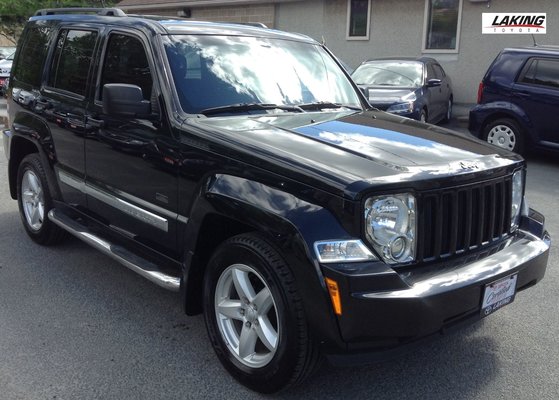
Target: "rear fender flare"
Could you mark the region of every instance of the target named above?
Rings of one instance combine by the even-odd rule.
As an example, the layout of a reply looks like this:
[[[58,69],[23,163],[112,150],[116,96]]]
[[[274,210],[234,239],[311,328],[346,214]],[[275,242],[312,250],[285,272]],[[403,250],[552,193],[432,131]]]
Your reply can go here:
[[[43,120],[28,112],[24,111],[17,113],[11,125],[12,135],[10,146],[10,156],[8,166],[8,170],[10,193],[13,199],[17,198],[17,173],[21,160],[28,154],[35,152],[39,154],[46,173],[47,179],[53,199],[57,200],[61,199],[60,189],[54,173],[54,166],[56,159],[54,145],[49,127]],[[31,152],[31,146],[36,150]]]
[[[482,110],[485,115],[481,125],[483,130],[487,124],[496,119],[501,118],[510,118],[518,122],[525,131],[533,128],[533,124],[528,114],[520,107],[514,103],[500,101],[496,102],[492,102],[476,106]]]

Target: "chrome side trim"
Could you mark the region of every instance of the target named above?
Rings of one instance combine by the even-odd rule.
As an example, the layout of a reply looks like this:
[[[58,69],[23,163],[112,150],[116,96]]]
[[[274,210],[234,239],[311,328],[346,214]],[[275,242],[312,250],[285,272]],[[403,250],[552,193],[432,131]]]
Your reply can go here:
[[[48,218],[54,223],[78,238],[135,272],[163,288],[173,291],[179,291],[180,285],[180,278],[165,274],[159,270],[155,264],[143,259],[123,248],[113,244],[91,233],[83,226],[55,209],[51,209],[48,214]]]
[[[85,193],[95,198],[137,219],[166,232],[168,231],[168,220],[132,204],[98,188],[88,184],[85,184]]]
[[[188,224],[188,218],[179,214],[170,211],[164,208],[117,189],[110,188],[116,196],[97,186],[86,182],[82,179],[61,169],[57,169],[57,173],[60,181],[111,206],[119,209],[131,216],[166,232],[168,231],[168,220],[159,215],[166,216],[172,220],[176,220],[184,224]],[[146,209],[149,209],[161,215],[154,214]],[[125,200],[133,202],[140,206],[137,206]]]
[[[115,193],[116,195],[133,202],[145,208],[149,209],[167,217],[173,219],[177,218],[178,214],[172,212],[166,209],[155,204],[151,203],[132,195],[117,189],[111,188],[111,191]],[[86,185],[91,188],[95,188],[97,187],[88,183]]]
[[[64,171],[58,169],[57,172],[58,177],[60,181],[60,182],[64,183],[73,188],[82,192],[82,193],[86,193],[85,182],[81,179]]]

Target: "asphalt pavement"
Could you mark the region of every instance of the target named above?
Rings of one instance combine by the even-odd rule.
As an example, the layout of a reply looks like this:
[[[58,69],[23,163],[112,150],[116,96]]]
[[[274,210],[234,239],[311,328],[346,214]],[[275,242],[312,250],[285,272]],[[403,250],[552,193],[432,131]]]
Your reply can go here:
[[[184,316],[176,294],[161,289],[77,240],[71,239],[59,246],[49,248],[36,245],[25,234],[18,215],[17,203],[9,197],[6,174],[7,164],[0,141],[0,400],[71,399],[248,399],[271,398],[256,394],[236,383],[221,366],[214,355],[206,335],[203,318]],[[527,195],[530,205],[547,215],[547,228],[554,239],[546,277],[537,286],[518,294],[514,302],[479,323],[438,339],[394,360],[357,368],[334,368],[325,366],[301,386],[271,397],[281,399],[451,399],[455,400],[478,399],[559,399],[559,262],[556,243],[559,238],[559,213],[555,212],[559,194],[559,161],[554,157],[537,156],[529,159]]]

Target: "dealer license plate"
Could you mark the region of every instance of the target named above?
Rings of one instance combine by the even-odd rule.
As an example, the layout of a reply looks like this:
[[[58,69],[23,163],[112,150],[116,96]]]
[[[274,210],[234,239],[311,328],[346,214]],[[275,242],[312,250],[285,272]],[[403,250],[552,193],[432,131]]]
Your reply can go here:
[[[516,290],[517,274],[515,274],[493,282],[485,286],[481,311],[482,316],[487,316],[506,305],[510,304],[514,299]]]

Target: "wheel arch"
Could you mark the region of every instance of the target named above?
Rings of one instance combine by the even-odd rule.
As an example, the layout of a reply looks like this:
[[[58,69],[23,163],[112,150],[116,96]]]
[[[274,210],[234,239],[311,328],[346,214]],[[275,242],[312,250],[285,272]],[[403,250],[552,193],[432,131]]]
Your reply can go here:
[[[40,152],[37,145],[30,140],[17,136],[11,138],[10,151],[10,156],[8,164],[8,179],[11,198],[15,200],[18,198],[17,189],[17,174],[20,163],[27,155]]]
[[[252,232],[256,233],[274,247],[284,259],[299,283],[299,289],[312,331],[320,335],[319,341],[339,341],[339,333],[320,267],[312,250],[312,243],[327,232],[332,237],[348,237],[348,234],[329,211],[322,207],[313,205],[290,194],[264,184],[233,176],[220,175],[194,203],[185,236],[185,243],[193,243],[185,251],[181,289],[182,300],[187,314],[194,315],[202,312],[203,280],[207,263],[216,248],[227,239],[240,234]],[[248,186],[251,190],[227,190],[238,186]],[[331,318],[323,318],[327,314]],[[253,203],[258,198],[258,204]]]
[[[533,125],[531,120],[527,113],[525,113],[523,109],[512,103],[507,103],[505,106],[501,103],[488,103],[483,105],[483,113],[485,114],[480,124],[482,133],[484,136],[486,127],[491,123],[498,119],[505,119],[503,118],[511,119],[518,124],[521,129],[525,131],[529,130]],[[530,138],[526,137],[529,141]]]
[[[42,120],[34,115],[27,112],[20,112],[15,115],[11,128],[13,135],[10,140],[9,151],[8,174],[8,179],[11,197],[17,200],[17,172],[20,164],[24,157],[33,153],[38,153],[45,170],[47,179],[51,193],[54,199],[61,199],[60,192],[57,181],[54,174],[53,166],[56,160],[52,138],[48,125]]]

